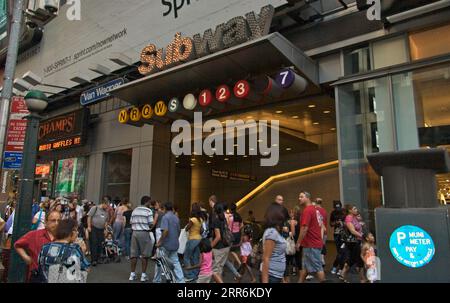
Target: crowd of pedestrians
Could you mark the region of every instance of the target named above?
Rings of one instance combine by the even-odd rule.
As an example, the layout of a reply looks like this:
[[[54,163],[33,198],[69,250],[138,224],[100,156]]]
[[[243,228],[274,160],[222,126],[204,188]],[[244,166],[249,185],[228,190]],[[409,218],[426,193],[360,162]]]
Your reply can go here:
[[[120,262],[123,257],[130,262],[130,281],[138,280],[142,282],[207,283],[224,283],[224,268],[231,272],[235,282],[240,282],[246,275],[251,283],[289,283],[295,275],[299,284],[315,278],[320,282],[326,282],[325,265],[327,229],[332,227],[336,249],[336,255],[330,275],[336,275],[342,282],[348,282],[348,273],[353,266],[359,274],[360,282],[374,281],[378,279],[375,239],[365,225],[357,208],[350,204],[344,206],[338,201],[334,202],[328,226],[328,216],[320,198],[313,199],[308,191],[300,191],[295,208],[285,208],[283,195],[277,195],[265,212],[262,233],[257,233],[258,225],[251,210],[246,220],[238,213],[236,204],[221,203],[214,194],[207,200],[211,210],[206,210],[201,203],[192,203],[187,225],[180,227],[180,219],[172,202],[161,203],[148,196],[142,197],[139,206],[133,209],[129,199],[113,200],[107,195],[97,204],[84,200],[58,198],[33,204],[32,217],[30,221],[31,231],[10,246],[16,204],[10,203],[6,209],[4,217],[0,219],[0,230],[3,234],[2,260],[5,270],[2,278],[5,282],[8,274],[11,249],[15,250],[28,266],[27,282],[44,283],[86,282],[89,271],[101,263]],[[150,278],[147,274],[149,266],[154,266],[154,276]],[[137,268],[140,262],[140,277],[138,277]]]

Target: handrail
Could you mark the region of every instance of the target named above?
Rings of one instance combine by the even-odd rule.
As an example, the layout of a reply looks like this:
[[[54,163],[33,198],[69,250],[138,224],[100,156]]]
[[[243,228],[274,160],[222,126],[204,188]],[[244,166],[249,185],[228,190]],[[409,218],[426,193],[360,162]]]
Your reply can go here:
[[[246,205],[248,202],[261,192],[267,188],[274,183],[282,180],[294,177],[305,175],[322,171],[338,167],[340,161],[336,160],[333,161],[305,168],[272,176],[267,179],[249,193],[236,203],[237,209],[239,209]]]

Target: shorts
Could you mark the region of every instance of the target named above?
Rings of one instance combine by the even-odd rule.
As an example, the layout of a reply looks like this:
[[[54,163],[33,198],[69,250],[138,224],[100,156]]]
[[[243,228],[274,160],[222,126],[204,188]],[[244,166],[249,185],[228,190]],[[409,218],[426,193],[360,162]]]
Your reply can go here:
[[[130,253],[130,258],[137,258],[141,256],[145,258],[151,258],[154,244],[154,237],[152,232],[146,231],[133,231],[132,235]]]
[[[212,276],[212,274],[208,275],[199,275],[197,279],[197,283],[210,283]]]
[[[213,273],[218,275],[222,275],[223,269],[224,266],[228,258],[229,253],[230,251],[230,247],[225,247],[227,248],[217,249],[213,249],[213,258],[214,256],[213,265]]]
[[[345,263],[350,267],[354,265],[359,268],[363,268],[364,266],[363,260],[362,260],[360,255],[361,253],[361,245],[358,241],[358,243],[345,243],[344,254]]]
[[[303,248],[302,262],[302,266],[303,270],[305,270],[309,273],[313,273],[322,272],[324,271],[322,262],[321,253],[321,248]]]

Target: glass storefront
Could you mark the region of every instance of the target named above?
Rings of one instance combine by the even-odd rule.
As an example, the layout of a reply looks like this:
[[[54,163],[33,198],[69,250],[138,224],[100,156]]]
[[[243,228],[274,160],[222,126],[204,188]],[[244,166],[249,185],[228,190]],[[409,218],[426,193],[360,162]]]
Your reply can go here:
[[[370,215],[376,207],[382,205],[382,188],[380,180],[367,163],[366,156],[372,153],[405,150],[432,147],[450,147],[450,64],[446,64],[388,76],[372,80],[343,85],[338,88],[339,123],[341,159],[342,191],[344,200],[348,203],[355,203],[365,213]],[[450,200],[450,175],[438,175],[439,191],[437,197],[442,201]]]
[[[392,151],[394,147],[393,116],[389,99],[388,78],[378,79],[345,85],[339,89],[339,101],[338,101],[340,126],[341,166],[343,195],[345,203],[355,204],[362,213],[365,219],[369,220],[372,216],[371,211],[381,204],[380,179],[372,170],[366,160],[366,155],[378,152]]]

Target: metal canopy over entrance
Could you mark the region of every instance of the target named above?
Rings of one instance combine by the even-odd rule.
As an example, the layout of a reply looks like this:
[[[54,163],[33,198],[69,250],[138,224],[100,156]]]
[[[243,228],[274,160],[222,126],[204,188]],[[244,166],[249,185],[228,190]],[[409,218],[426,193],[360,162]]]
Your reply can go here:
[[[272,74],[284,67],[294,67],[297,73],[308,81],[308,89],[300,96],[306,96],[320,92],[318,70],[318,66],[315,62],[279,33],[273,33],[259,39],[253,40],[171,68],[145,77],[122,86],[111,91],[111,95],[115,96],[131,104],[138,105],[149,103],[153,104],[160,100],[167,100],[173,97],[180,97],[184,94],[197,92],[202,89],[214,87],[254,75]]]

